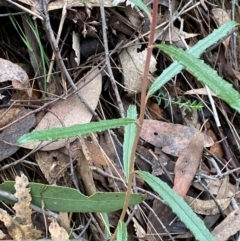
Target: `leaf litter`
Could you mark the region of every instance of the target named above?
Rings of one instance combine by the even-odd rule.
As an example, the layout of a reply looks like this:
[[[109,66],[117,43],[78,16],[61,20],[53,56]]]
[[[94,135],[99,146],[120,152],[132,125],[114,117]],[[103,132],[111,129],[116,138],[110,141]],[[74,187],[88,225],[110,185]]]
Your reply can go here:
[[[119,93],[126,110],[129,104],[138,104],[146,53],[147,48],[145,42],[148,38],[149,22],[148,15],[129,6],[130,1],[104,1],[107,24],[108,42],[110,49],[110,62],[113,72],[112,77],[103,64],[106,58],[103,42],[99,6],[99,1],[91,1],[91,4],[67,0],[67,13],[60,42],[62,58],[81,96],[92,110],[88,109],[73,92],[72,86],[66,81],[66,75],[57,73],[60,68],[59,63],[54,62],[55,69],[50,78],[50,84],[43,90],[44,83],[37,83],[46,77],[20,66],[24,59],[16,53],[24,52],[23,56],[28,56],[28,50],[22,43],[13,44],[11,49],[0,41],[1,49],[7,48],[5,54],[0,50],[0,76],[1,112],[0,117],[1,167],[9,166],[1,176],[1,182],[15,179],[13,173],[22,171],[34,182],[44,183],[76,188],[89,195],[96,191],[117,192],[126,190],[126,180],[124,176],[122,158],[122,146],[123,130],[119,129],[115,133],[105,132],[75,140],[37,143],[37,145],[28,144],[21,148],[15,145],[19,136],[32,130],[44,130],[58,126],[68,126],[78,123],[86,123],[100,119],[113,119],[119,117],[119,105],[111,80],[116,79]],[[171,99],[181,97],[185,94],[185,100],[199,100],[206,106],[200,111],[188,112],[171,101],[167,104],[153,96],[149,101],[142,130],[136,158],[136,169],[148,170],[169,184],[180,196],[184,197],[195,212],[200,214],[216,240],[230,240],[239,230],[238,210],[234,211],[233,200],[238,204],[239,195],[235,187],[239,173],[233,169],[232,160],[239,167],[239,116],[213,94],[222,127],[217,126],[207,98],[208,93],[192,76],[183,71],[172,82],[164,86]],[[203,13],[208,10],[212,15],[199,15],[197,11],[187,11],[182,13],[173,24],[175,10],[185,7],[185,2],[178,6],[174,0],[169,7],[169,1],[159,1],[159,15],[156,20],[158,25],[155,35],[159,41],[169,43],[186,49],[209,34],[212,30],[231,20],[228,11],[234,9],[229,2],[225,2],[225,10],[214,0],[215,6],[201,0],[198,5],[192,7],[198,9]],[[152,209],[145,208],[142,203],[135,212],[128,227],[134,231],[128,234],[140,240],[162,240],[169,232],[192,237],[180,221],[176,220],[170,209],[154,196],[149,196],[148,203]],[[234,57],[234,52],[239,52],[238,42],[234,48],[230,43],[232,37],[228,36],[217,49],[207,50],[203,59],[213,66],[238,89],[239,72],[237,66],[238,58]],[[22,235],[34,235],[38,232],[29,216],[31,212],[28,199],[17,208],[15,218],[10,217],[5,210],[2,214],[6,222],[5,226],[14,223],[16,230],[9,234],[21,240]],[[84,241],[88,240],[91,235],[97,240],[104,240],[105,222],[99,214],[95,216],[99,229],[92,224],[93,217],[83,216],[79,213],[79,217],[69,215],[69,224],[76,223],[81,227],[82,222],[89,223],[84,234]],[[149,86],[172,61],[157,50],[151,57],[151,64],[149,76]],[[48,228],[53,240],[68,240],[69,232],[64,231],[54,219]],[[19,0],[35,17],[41,19],[44,9],[35,1]],[[48,3],[50,18],[57,22],[53,25],[54,31],[58,33],[58,20],[53,17],[56,11],[64,8],[64,2],[56,0]],[[39,21],[40,37],[47,55],[52,57],[51,40],[47,40],[44,28]],[[108,215],[111,227],[116,227],[119,214],[115,212]],[[137,175],[136,178],[136,190],[143,189],[152,192]],[[23,228],[16,220],[26,218],[29,231],[20,232]],[[13,99],[16,93],[21,96],[19,89],[24,89],[28,95],[27,99]],[[16,33],[14,38],[9,36],[4,38],[13,42],[21,37]],[[82,232],[72,225],[74,238]],[[9,102],[5,101],[5,89],[12,98]],[[30,96],[35,91],[41,93],[39,98]],[[203,125],[204,132],[200,133],[199,128]],[[37,146],[41,151],[34,152]],[[43,231],[38,238],[44,237]],[[236,13],[236,22],[240,20]],[[26,196],[29,191],[22,191]],[[15,164],[22,158],[23,162]],[[204,26],[206,20],[209,27]],[[19,213],[19,209],[27,211]],[[4,28],[6,33],[11,30]],[[113,8],[113,3],[119,5]],[[42,218],[41,225],[45,225]],[[35,55],[40,54],[33,50]]]

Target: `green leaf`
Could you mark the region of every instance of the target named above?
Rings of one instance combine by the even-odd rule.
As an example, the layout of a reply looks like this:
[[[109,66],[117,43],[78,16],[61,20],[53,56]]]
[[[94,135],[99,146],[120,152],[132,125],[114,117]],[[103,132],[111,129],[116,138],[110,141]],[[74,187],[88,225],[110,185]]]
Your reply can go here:
[[[83,136],[81,135],[89,134],[94,132],[98,132],[113,128],[117,128],[121,126],[125,126],[129,124],[131,124],[135,122],[135,120],[126,118],[118,118],[120,119],[105,120],[97,122],[93,122],[85,124],[79,124],[68,127],[64,127],[52,128],[48,130],[42,131],[33,131],[20,137],[18,140],[18,145],[22,145],[28,143],[28,142],[39,141],[51,141],[60,139],[64,139],[72,137]]]
[[[202,53],[208,48],[214,44],[218,41],[226,36],[229,31],[238,25],[238,23],[237,23],[233,21],[226,23],[219,28],[215,30],[205,38],[201,40],[192,47],[187,52],[192,54],[194,57],[199,58]],[[147,94],[149,97],[151,96],[157,91],[165,84],[175,76],[180,73],[183,69],[185,67],[176,61],[175,62],[171,64],[168,68],[164,70],[160,76],[156,79],[149,89]]]
[[[133,144],[136,134],[137,127],[136,124],[131,124],[127,126],[126,125],[125,129],[123,147],[123,156],[124,172],[127,180],[128,180],[129,174],[129,170],[131,155]],[[132,105],[130,105],[127,112],[127,118],[128,118],[136,120],[137,118],[137,113],[136,106]]]
[[[240,113],[240,96],[239,92],[234,89],[231,84],[230,84],[219,76],[216,71],[206,64],[201,60],[196,58],[191,54],[182,50],[181,48],[177,48],[173,46],[167,45],[157,45],[157,47],[165,53],[171,56],[175,59],[180,63],[201,82],[209,87],[216,95],[220,97],[229,104],[229,105]]]
[[[75,189],[66,187],[50,185],[46,185],[38,183],[29,183],[29,187],[31,188],[32,203],[36,205],[41,207],[43,199],[45,208],[52,211],[71,212],[80,212],[84,213],[89,212],[112,212],[123,208],[125,197],[125,193],[113,193],[109,192],[105,193],[97,192],[89,197],[82,194]],[[0,189],[11,193],[15,193],[14,184],[16,183],[13,181],[8,181],[0,185]],[[129,206],[141,203],[146,197],[145,195],[131,194]],[[0,197],[0,199],[8,203],[12,203],[12,201],[9,201],[4,198]]]
[[[108,217],[107,213],[103,213],[99,214],[101,215],[105,226],[104,229],[105,238],[107,238],[107,239],[111,237],[110,226],[109,218]]]
[[[127,228],[124,222],[120,221],[118,222],[117,233],[117,241],[128,241],[128,237]]]
[[[178,217],[186,226],[192,233],[195,236],[196,240],[203,241],[213,241],[215,240],[201,219],[197,216],[183,199],[182,197],[181,197],[172,189],[165,183],[158,178],[147,172],[141,171],[137,171],[138,174],[150,185],[152,189],[158,193],[159,195],[166,203]]]

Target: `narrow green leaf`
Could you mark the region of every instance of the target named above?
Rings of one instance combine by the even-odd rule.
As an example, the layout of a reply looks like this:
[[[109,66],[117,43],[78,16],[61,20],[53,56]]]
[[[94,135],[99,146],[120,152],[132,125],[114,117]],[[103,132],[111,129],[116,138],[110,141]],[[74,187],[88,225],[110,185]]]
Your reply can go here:
[[[107,239],[111,237],[110,226],[109,218],[108,217],[107,213],[103,213],[99,214],[101,215],[105,226],[104,228],[104,232],[105,236]]]
[[[137,130],[136,124],[131,124],[127,126],[126,125],[125,129],[123,147],[123,157],[124,171],[127,181],[128,179],[130,170],[129,169],[130,162],[132,149],[134,140],[136,133],[136,128]],[[127,118],[133,119],[136,120],[137,118],[137,113],[136,106],[134,105],[130,105],[127,112]]]
[[[177,48],[173,46],[167,45],[157,45],[157,47],[167,54],[171,56],[175,59],[180,63],[201,82],[206,85],[218,96],[228,103],[229,105],[240,113],[240,96],[239,92],[234,89],[231,84],[230,84],[219,76],[216,71],[206,64],[200,59],[195,58],[192,54],[184,51],[180,48]]]
[[[29,142],[40,141],[51,141],[61,139],[63,139],[85,135],[90,133],[103,131],[108,129],[117,128],[121,126],[125,126],[129,124],[131,124],[135,122],[135,120],[126,118],[118,118],[120,119],[105,120],[97,122],[90,122],[92,123],[74,125],[69,127],[64,127],[52,128],[48,130],[42,131],[33,131],[20,137],[18,140],[18,144],[21,145],[25,144]]]
[[[118,222],[117,233],[117,241],[128,241],[128,237],[127,228],[124,222],[120,221]]]
[[[80,212],[84,213],[89,212],[112,212],[120,209],[123,207],[125,198],[125,193],[113,193],[109,192],[105,193],[97,192],[90,197],[86,196],[79,192],[75,189],[66,187],[50,185],[45,185],[38,183],[29,183],[29,186],[31,189],[30,195],[32,196],[32,203],[36,205],[41,207],[43,199],[46,208],[52,211],[71,212]],[[14,184],[16,183],[13,181],[8,181],[0,185],[0,189],[11,193],[15,193]],[[145,195],[131,194],[129,206],[141,203],[146,197]],[[3,200],[7,203],[12,203],[12,201],[8,202],[5,198],[0,197],[0,200]]]
[[[178,217],[186,226],[192,233],[195,236],[196,240],[203,241],[213,241],[215,240],[201,219],[197,216],[183,199],[172,189],[165,183],[158,178],[147,172],[141,171],[137,171],[138,174],[150,185],[153,190],[157,192],[166,203]]]
[[[229,31],[238,25],[239,24],[233,21],[232,21],[226,23],[219,28],[214,30],[214,31],[205,38],[201,40],[192,47],[187,52],[192,54],[194,57],[199,58],[202,53],[208,48],[226,36]],[[149,89],[148,94],[146,94],[150,97],[151,96],[157,91],[165,84],[175,76],[183,70],[184,66],[176,61],[175,60],[168,68],[164,70],[160,76],[156,79]]]

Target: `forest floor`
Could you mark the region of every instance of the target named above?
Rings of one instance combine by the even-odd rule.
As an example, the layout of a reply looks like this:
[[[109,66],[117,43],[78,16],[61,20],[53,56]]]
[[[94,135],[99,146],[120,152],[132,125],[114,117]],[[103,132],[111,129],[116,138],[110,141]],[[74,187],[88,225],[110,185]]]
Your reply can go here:
[[[151,90],[151,86],[161,80],[164,72],[175,60],[159,49],[158,44],[171,45],[186,51],[231,20],[240,23],[240,8],[237,1],[178,1],[174,0],[168,1],[119,1],[35,0],[2,0],[0,4],[0,172],[0,240],[36,240],[40,239],[96,241],[113,240],[113,234],[118,230],[117,240],[155,241],[166,240],[240,240],[239,190],[240,152],[240,117],[239,113],[240,99],[233,100],[235,106],[214,92],[219,84],[214,81],[211,90],[202,82],[197,80],[198,74],[183,68],[146,96],[144,85]],[[226,87],[226,96],[230,95],[229,88],[240,91],[239,55],[240,51],[239,30],[238,26],[230,29],[203,52],[199,57],[233,87]],[[167,203],[168,194],[160,195],[151,184],[147,183],[134,170],[146,171],[169,185],[191,208],[193,214],[202,220],[214,239],[203,239],[193,233],[190,224]],[[135,158],[130,158],[136,130],[123,127],[126,116],[133,118],[135,108],[138,114],[143,111],[144,122],[136,125],[140,136],[136,145]],[[128,185],[132,193],[126,215],[121,215]],[[100,123],[98,127],[87,127],[87,135],[81,135],[83,129],[77,124]],[[119,233],[126,234],[119,226],[119,219],[126,224],[128,238],[120,237]],[[155,19],[157,24],[154,32],[150,29]],[[130,159],[135,161],[133,171]],[[119,125],[114,124],[116,119],[120,121]],[[151,46],[151,32],[154,38]],[[183,212],[193,215],[183,208]]]

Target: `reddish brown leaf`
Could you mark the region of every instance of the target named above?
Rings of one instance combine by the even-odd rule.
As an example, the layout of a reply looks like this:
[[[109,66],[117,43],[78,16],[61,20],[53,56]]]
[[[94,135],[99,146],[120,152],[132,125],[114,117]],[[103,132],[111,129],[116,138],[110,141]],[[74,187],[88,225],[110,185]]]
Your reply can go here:
[[[201,133],[199,132],[192,138],[188,146],[183,150],[176,163],[174,173],[175,171],[174,185],[173,189],[181,196],[184,197],[187,193],[197,170],[201,159],[204,145],[203,144],[203,137]]]
[[[179,124],[174,124],[153,120],[144,120],[140,136],[141,138],[150,143],[156,147],[162,147],[162,151],[168,154],[175,156],[179,156],[184,148],[187,147],[190,141],[198,132],[196,128],[184,126]],[[214,144],[212,138],[202,133],[204,141],[204,147],[208,147]]]

